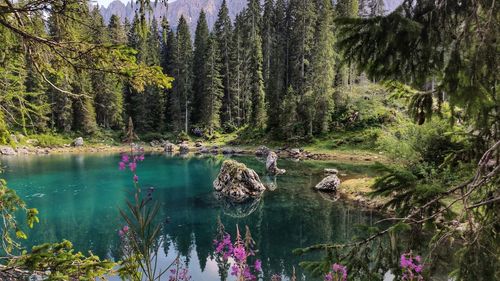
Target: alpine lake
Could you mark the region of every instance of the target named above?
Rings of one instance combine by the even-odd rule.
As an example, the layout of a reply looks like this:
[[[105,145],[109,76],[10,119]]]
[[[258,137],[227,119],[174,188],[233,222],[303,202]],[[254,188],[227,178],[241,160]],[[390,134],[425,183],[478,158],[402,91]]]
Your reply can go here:
[[[313,277],[299,266],[300,261],[321,259],[324,253],[312,253],[301,256],[291,253],[296,249],[322,243],[337,243],[348,242],[354,237],[366,234],[366,226],[372,226],[385,217],[379,213],[342,200],[334,200],[331,195],[318,192],[312,188],[324,177],[324,168],[335,168],[341,171],[341,180],[377,176],[373,163],[342,163],[331,161],[294,161],[290,159],[279,159],[278,166],[287,170],[286,174],[275,177],[267,176],[265,172],[265,159],[249,156],[175,156],[157,153],[145,154],[145,160],[138,164],[137,172],[141,188],[154,189],[153,198],[161,204],[161,210],[158,216],[165,226],[162,230],[163,242],[160,249],[159,264],[166,267],[179,255],[188,268],[193,281],[210,281],[221,280],[214,252],[214,243],[219,219],[231,235],[236,234],[236,227],[243,229],[248,226],[256,243],[257,255],[262,261],[263,280],[269,280],[272,274],[282,275],[284,280],[289,280],[295,267],[298,280],[323,280],[319,277]],[[4,172],[1,176],[7,180],[8,186],[16,191],[28,206],[39,210],[40,223],[27,233],[29,238],[22,243],[25,248],[47,242],[57,242],[66,239],[72,242],[76,250],[86,253],[90,252],[104,258],[116,260],[120,258],[120,238],[117,231],[125,224],[118,210],[126,208],[126,201],[134,191],[131,172],[118,170],[119,154],[97,153],[56,155],[0,157]],[[237,205],[218,200],[214,194],[213,185],[223,161],[229,157],[247,165],[258,173],[265,185],[273,187],[266,191],[262,199],[251,204]],[[389,267],[383,280],[393,280]],[[230,274],[227,280],[233,280]]]

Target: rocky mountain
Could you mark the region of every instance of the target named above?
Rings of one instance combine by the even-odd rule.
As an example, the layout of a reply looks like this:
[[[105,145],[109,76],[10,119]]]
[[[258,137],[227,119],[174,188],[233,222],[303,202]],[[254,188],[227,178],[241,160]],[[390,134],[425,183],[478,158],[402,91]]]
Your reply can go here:
[[[174,29],[181,15],[184,15],[190,26],[193,34],[199,14],[202,8],[206,13],[209,27],[212,27],[217,18],[218,11],[223,0],[177,0],[168,4],[168,12],[166,7],[160,4],[154,8],[154,16],[159,20],[166,14],[170,24]],[[122,19],[129,18],[127,19],[132,20],[137,6],[131,2],[125,3],[120,0],[115,0],[108,5],[108,7],[101,7],[100,9],[106,22],[108,22],[111,15],[116,14]],[[232,19],[246,7],[248,0],[226,0],[228,8]],[[388,12],[394,10],[403,0],[384,0],[385,8]]]
[[[209,26],[212,27],[216,20],[217,16],[222,0],[178,0],[168,4],[168,11],[164,5],[158,4],[154,9],[154,16],[159,20],[166,15],[169,22],[172,27],[175,28],[181,15],[184,15],[193,32],[194,32],[200,11],[203,9],[206,13]],[[135,9],[138,7],[130,1],[126,4],[119,0],[115,0],[108,5],[108,7],[101,7],[100,9],[106,22],[110,20],[108,19],[114,14],[119,15],[121,19],[127,18],[130,20],[134,17]],[[234,19],[236,15],[246,7],[247,0],[227,0],[227,3],[231,18]]]

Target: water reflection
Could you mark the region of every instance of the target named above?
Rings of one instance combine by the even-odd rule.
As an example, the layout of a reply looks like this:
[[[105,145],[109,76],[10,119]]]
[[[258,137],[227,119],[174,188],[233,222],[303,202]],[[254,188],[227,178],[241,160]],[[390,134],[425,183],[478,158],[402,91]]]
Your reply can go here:
[[[155,187],[155,198],[161,203],[161,219],[169,222],[163,230],[162,261],[165,265],[173,260],[179,253],[189,266],[193,280],[221,280],[213,252],[213,240],[216,234],[216,223],[219,216],[227,231],[233,234],[237,224],[241,226],[248,225],[256,242],[259,255],[263,262],[264,278],[269,281],[271,275],[276,273],[291,276],[292,267],[296,266],[298,277],[303,274],[297,264],[305,258],[292,255],[293,249],[319,243],[348,241],[354,236],[362,234],[355,226],[359,224],[372,225],[381,216],[340,202],[332,202],[325,199],[311,188],[322,178],[322,169],[308,167],[303,164],[280,160],[280,165],[289,172],[285,175],[268,179],[279,188],[272,192],[266,192],[263,198],[244,206],[234,206],[213,196],[212,185],[224,158],[219,156],[182,158],[162,155],[150,155],[139,165],[138,174],[144,188]],[[90,251],[102,257],[119,259],[119,239],[117,232],[123,223],[118,212],[118,208],[125,208],[124,203],[131,190],[131,176],[118,170],[119,155],[66,155],[62,156],[3,158],[2,163],[7,166],[6,178],[11,186],[32,206],[40,209],[40,224],[29,233],[30,238],[26,243],[27,247],[44,242],[53,242],[67,239],[73,242],[75,248],[84,252]],[[265,167],[261,161],[252,157],[237,158],[263,175]],[[349,174],[357,173],[354,169]]]

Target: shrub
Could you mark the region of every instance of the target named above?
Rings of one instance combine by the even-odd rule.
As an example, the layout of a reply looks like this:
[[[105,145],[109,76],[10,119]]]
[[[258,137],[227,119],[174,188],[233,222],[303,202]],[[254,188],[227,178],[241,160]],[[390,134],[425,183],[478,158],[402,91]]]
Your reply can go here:
[[[43,147],[54,147],[63,146],[71,143],[73,140],[69,138],[61,135],[53,134],[41,134],[39,135],[32,135],[28,138],[32,139],[36,139],[38,142],[38,146]]]

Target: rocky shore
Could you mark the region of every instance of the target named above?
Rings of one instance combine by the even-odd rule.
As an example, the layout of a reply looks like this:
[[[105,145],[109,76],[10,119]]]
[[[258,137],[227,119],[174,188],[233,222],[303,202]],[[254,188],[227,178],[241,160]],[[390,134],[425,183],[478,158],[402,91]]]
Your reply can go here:
[[[354,155],[333,151],[330,153],[313,153],[297,148],[292,149],[284,148],[271,149],[264,146],[256,147],[219,146],[208,143],[206,144],[199,142],[184,142],[179,144],[156,142],[152,142],[149,144],[139,143],[138,145],[146,152],[165,152],[187,154],[217,154],[230,155],[234,154],[243,155],[254,155],[266,158],[270,151],[274,152],[280,158],[289,158],[297,160],[333,160],[353,162],[367,162],[384,161],[378,155]],[[8,156],[25,155],[41,155],[54,154],[77,153],[115,153],[126,152],[130,150],[130,145],[85,144],[79,145],[68,144],[62,146],[44,147],[28,145],[22,145],[14,147],[8,146],[0,146],[0,155]]]

